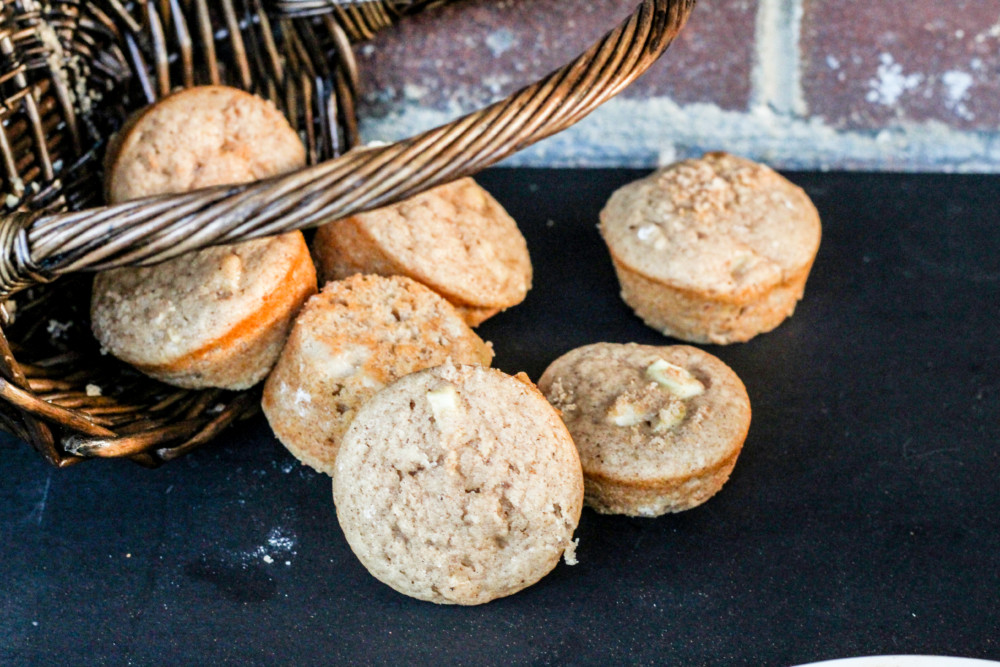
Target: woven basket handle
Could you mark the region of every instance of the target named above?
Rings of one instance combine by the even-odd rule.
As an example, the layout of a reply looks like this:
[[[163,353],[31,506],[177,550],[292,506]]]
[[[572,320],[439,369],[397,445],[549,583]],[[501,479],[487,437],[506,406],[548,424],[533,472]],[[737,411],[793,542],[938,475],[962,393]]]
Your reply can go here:
[[[503,100],[440,127],[387,146],[356,151],[292,174],[241,186],[222,186],[181,194],[146,198],[106,207],[58,214],[13,213],[0,222],[0,297],[71,272],[155,263],[201,248],[303,229],[399,201],[435,186],[474,173],[542,139],[571,126],[637,78],[662,54],[684,25],[696,0],[644,0],[632,15],[574,61]]]

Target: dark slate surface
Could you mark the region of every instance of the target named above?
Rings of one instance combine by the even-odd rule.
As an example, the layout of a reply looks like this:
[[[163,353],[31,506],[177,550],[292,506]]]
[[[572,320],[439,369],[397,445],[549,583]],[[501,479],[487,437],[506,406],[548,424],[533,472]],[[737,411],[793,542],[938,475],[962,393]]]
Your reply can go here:
[[[370,577],[351,554],[337,526],[328,479],[302,467],[274,440],[261,418],[236,427],[211,446],[153,472],[125,462],[92,462],[61,471],[48,468],[27,446],[4,435],[0,444],[0,664],[237,664],[448,663],[583,664],[636,663],[785,665],[861,654],[914,653],[1000,658],[1000,453],[1000,338],[1000,177],[976,176],[791,174],[814,198],[824,219],[824,241],[803,301],[792,320],[744,345],[706,348],[730,364],[745,381],[755,410],[748,440],[729,484],[703,507],[656,520],[599,516],[585,509],[578,532],[580,565],[559,567],[537,585],[509,598],[474,608],[441,607],[405,598]],[[641,324],[619,300],[609,260],[595,229],[597,211],[612,190],[638,172],[492,170],[480,178],[523,224],[536,267],[535,288],[524,304],[484,324],[480,332],[497,346],[497,367],[536,378],[551,359],[577,345],[598,341],[669,342]]]

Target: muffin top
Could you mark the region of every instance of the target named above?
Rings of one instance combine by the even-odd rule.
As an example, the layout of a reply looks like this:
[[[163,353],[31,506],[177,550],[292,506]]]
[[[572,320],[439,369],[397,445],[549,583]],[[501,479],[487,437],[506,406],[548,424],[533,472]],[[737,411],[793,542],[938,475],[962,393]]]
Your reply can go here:
[[[578,447],[584,474],[641,485],[694,476],[714,467],[740,449],[750,424],[750,405],[745,388],[736,374],[718,358],[697,348],[681,345],[663,347],[633,344],[598,343],[574,349],[552,362],[538,383],[541,390],[560,412]]]
[[[320,293],[311,297],[297,318],[284,349],[264,388],[263,409],[276,435],[301,461],[331,476],[340,441],[359,407],[381,388],[401,376],[451,360],[456,363],[490,365],[493,350],[472,331],[450,303],[426,287],[404,276],[357,275],[327,284]]]
[[[113,148],[107,188],[108,199],[112,204],[146,196],[182,192],[218,185],[251,182],[291,171],[304,165],[306,158],[303,144],[282,113],[269,101],[238,89],[224,86],[203,86],[184,89],[161,100],[144,111],[125,129]]]
[[[300,231],[274,237],[203,249],[153,266],[125,267],[98,273],[95,277],[91,308],[93,330],[100,343],[118,358],[138,366],[157,366],[172,363],[183,357],[224,346],[268,321],[268,313],[276,309],[282,311],[289,297],[283,292],[315,291],[315,278],[307,248]]]
[[[673,164],[615,191],[600,214],[600,230],[615,260],[651,279],[676,287],[717,295],[745,294],[768,289],[811,264],[818,249],[821,232],[818,212],[805,192],[765,165],[724,153],[718,152]]]
[[[340,278],[355,272],[402,273],[430,287],[458,306],[470,306],[481,309],[502,309],[521,302],[531,286],[532,269],[526,243],[516,223],[490,194],[469,177],[434,188],[393,205],[357,215],[319,229],[313,247],[326,278]],[[377,246],[382,256],[374,261],[365,248],[363,257],[356,254],[371,243]],[[352,244],[346,241],[351,233],[361,234],[367,243]],[[326,244],[336,249],[329,253]]]
[[[337,516],[352,550],[375,577],[406,595],[439,603],[478,604],[515,592],[537,581],[554,567],[565,552],[570,563],[574,546],[572,539],[583,505],[583,481],[576,449],[559,416],[526,377],[512,377],[485,367],[444,365],[406,376],[375,395],[359,412],[344,439],[337,460],[333,483]]]

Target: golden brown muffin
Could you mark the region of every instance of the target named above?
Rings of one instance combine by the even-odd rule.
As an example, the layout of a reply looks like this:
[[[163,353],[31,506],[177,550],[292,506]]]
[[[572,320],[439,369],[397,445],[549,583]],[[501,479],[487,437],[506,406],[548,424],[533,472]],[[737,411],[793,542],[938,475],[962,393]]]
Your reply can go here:
[[[321,472],[332,474],[339,443],[358,409],[380,388],[406,374],[450,361],[457,363],[489,365],[494,352],[469,327],[450,304],[427,287],[401,276],[390,277],[355,275],[345,280],[328,283],[319,294],[311,297],[296,320],[289,339],[265,385],[262,404],[265,415],[278,439],[300,460]]]
[[[340,279],[356,273],[373,273],[383,275],[405,275],[426,285],[443,296],[462,312],[470,326],[475,326],[498,312],[522,302],[531,286],[532,269],[525,241],[515,222],[492,196],[468,177],[433,189],[397,204],[333,222],[319,228],[313,244],[313,252],[322,281]]]
[[[346,435],[337,459],[333,487],[338,520],[354,553],[375,577],[405,595],[442,604],[476,605],[516,592],[540,580],[565,556],[569,564],[575,563],[573,534],[583,505],[583,484],[577,450],[558,415],[525,376],[512,377],[490,368],[446,365],[408,375],[379,392],[360,410]]]
[[[695,342],[722,344],[745,341],[762,332],[770,331],[791,314],[802,294],[821,239],[819,215],[805,192],[766,166],[724,153],[708,153],[702,158],[676,163],[617,190],[601,212],[600,230],[610,252],[622,289],[622,297],[647,324],[669,336]]]
[[[217,387],[243,390],[263,380],[279,355],[293,318],[303,303],[316,289],[316,278],[307,247],[300,232],[203,250],[154,266],[116,269],[96,275],[91,306],[92,328],[97,339],[107,351],[150,376],[173,385],[190,388]]]
[[[113,144],[106,186],[109,203],[116,203],[153,195],[186,192],[210,186],[250,182],[290,172],[304,165],[306,158],[304,145],[281,112],[271,102],[238,89],[224,86],[200,86],[182,90],[164,98],[146,109],[130,122]]]
[[[748,432],[751,410],[746,391],[737,375],[716,357],[693,347],[598,343],[573,350],[554,361],[540,378],[539,387],[561,414],[579,450],[585,478],[587,504],[600,512],[652,517],[695,507],[716,493],[729,477]]]

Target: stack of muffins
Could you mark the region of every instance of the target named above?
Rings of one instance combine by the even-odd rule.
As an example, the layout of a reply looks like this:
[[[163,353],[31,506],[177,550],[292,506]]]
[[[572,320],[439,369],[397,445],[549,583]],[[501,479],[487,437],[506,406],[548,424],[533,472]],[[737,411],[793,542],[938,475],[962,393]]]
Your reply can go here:
[[[694,347],[599,343],[571,351],[554,361],[535,386],[524,374],[511,376],[489,367],[494,352],[471,328],[525,299],[533,276],[527,246],[514,220],[474,181],[464,178],[392,206],[332,222],[318,229],[308,247],[301,232],[198,251],[155,266],[117,269],[96,276],[92,300],[92,331],[106,350],[153,377],[180,387],[246,389],[264,380],[262,408],[277,438],[302,462],[331,476],[338,518],[350,547],[374,576],[406,595],[439,603],[478,604],[516,592],[545,576],[561,558],[575,563],[575,531],[584,502],[600,512],[652,517],[697,506],[718,491],[730,474],[749,428],[750,404],[740,378],[716,357]],[[601,215],[601,231],[609,246],[625,300],[643,320],[668,335],[694,342],[739,342],[778,325],[799,300],[819,241],[819,219],[804,193],[764,166],[723,154],[712,154],[658,172],[615,193]],[[107,193],[111,202],[272,177],[303,166],[306,154],[297,135],[272,104],[237,89],[214,86],[186,89],[163,100],[134,119],[109,151]]]

